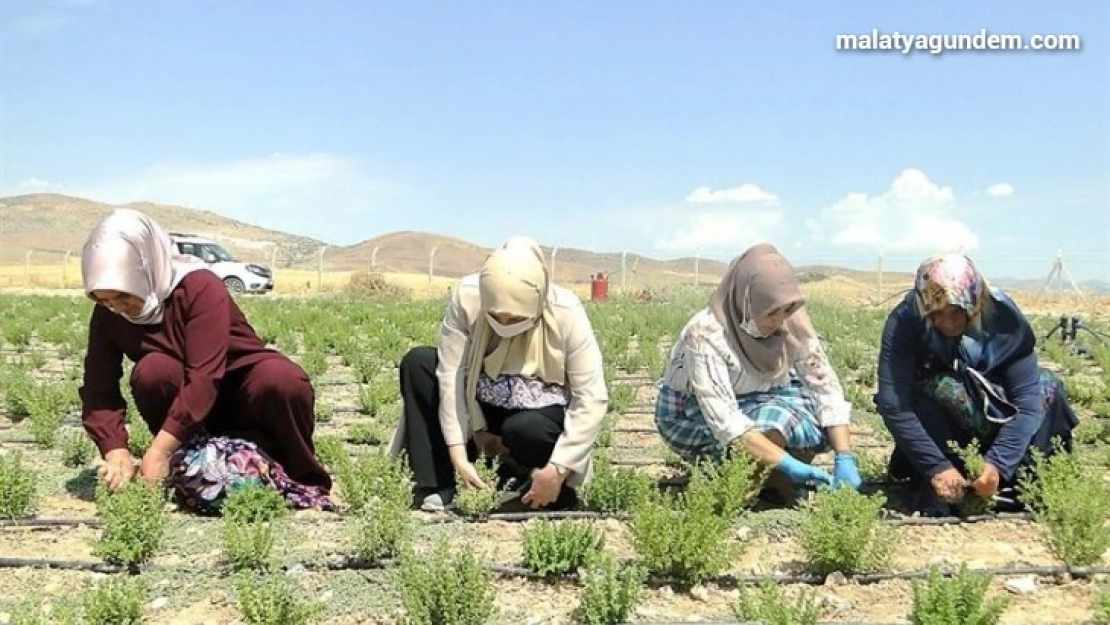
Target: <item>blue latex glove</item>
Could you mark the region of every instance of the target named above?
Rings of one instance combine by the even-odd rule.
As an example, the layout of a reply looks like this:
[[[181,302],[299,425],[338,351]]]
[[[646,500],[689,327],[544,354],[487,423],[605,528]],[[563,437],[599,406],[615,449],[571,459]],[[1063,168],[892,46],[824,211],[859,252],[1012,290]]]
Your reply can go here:
[[[854,455],[846,452],[840,452],[835,455],[834,464],[834,474],[833,487],[836,488],[842,485],[846,485],[858,491],[862,484],[862,479],[860,475]]]
[[[810,482],[814,482],[827,485],[833,483],[833,477],[823,470],[798,460],[788,453],[784,453],[782,458],[776,467],[784,473],[794,484],[802,484]]]

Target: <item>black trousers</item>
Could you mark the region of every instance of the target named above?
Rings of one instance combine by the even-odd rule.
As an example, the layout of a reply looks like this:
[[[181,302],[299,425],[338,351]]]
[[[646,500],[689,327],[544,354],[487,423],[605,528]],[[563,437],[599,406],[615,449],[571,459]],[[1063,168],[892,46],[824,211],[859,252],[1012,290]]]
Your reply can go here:
[[[441,489],[455,486],[455,477],[438,416],[440,397],[437,377],[435,372],[438,362],[436,348],[419,346],[410,350],[401,360],[399,371],[405,433],[404,444],[417,489]],[[564,428],[565,410],[561,405],[537,409],[511,410],[485,404],[480,404],[490,433],[500,436],[512,460],[523,470],[545,467]],[[471,462],[477,459],[478,452],[472,440],[466,445]]]

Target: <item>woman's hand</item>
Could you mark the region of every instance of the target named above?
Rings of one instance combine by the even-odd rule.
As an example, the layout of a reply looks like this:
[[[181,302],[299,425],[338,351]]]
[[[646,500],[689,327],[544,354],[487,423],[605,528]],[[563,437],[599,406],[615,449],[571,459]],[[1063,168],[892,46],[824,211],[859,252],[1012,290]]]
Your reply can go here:
[[[998,491],[1000,480],[1000,475],[997,469],[991,463],[985,463],[982,474],[970,485],[973,491],[982,498],[989,498],[994,496]]]
[[[854,490],[858,490],[862,485],[862,481],[855,458],[851,453],[845,452],[837,452],[834,458],[834,476],[833,487],[836,488],[843,484],[848,486]]]
[[[139,470],[139,474],[144,481],[154,484],[163,484],[169,475],[169,462],[171,454],[152,446],[142,458]]]
[[[148,450],[143,457],[139,469],[140,476],[148,483],[162,484],[170,474],[169,462],[172,455],[181,445],[177,438],[163,430],[156,435]]]
[[[116,449],[105,454],[103,463],[98,470],[98,479],[110,493],[117,493],[129,482],[134,478],[135,472],[134,459],[128,449]]]
[[[453,445],[448,447],[450,459],[457,474],[460,479],[461,485],[474,488],[484,489],[491,488],[483,482],[473,465],[467,457],[465,445]]]
[[[931,483],[938,497],[947,503],[956,503],[962,500],[967,484],[966,479],[954,468],[950,468],[939,473],[932,478]]]
[[[831,485],[834,481],[833,477],[823,470],[801,461],[795,458],[789,453],[784,453],[782,458],[776,467],[780,470],[795,484],[815,483],[826,485]]]
[[[548,505],[557,499],[562,487],[564,479],[559,473],[555,466],[549,463],[545,467],[532,471],[530,488],[521,499],[522,503],[534,508],[538,508]]]

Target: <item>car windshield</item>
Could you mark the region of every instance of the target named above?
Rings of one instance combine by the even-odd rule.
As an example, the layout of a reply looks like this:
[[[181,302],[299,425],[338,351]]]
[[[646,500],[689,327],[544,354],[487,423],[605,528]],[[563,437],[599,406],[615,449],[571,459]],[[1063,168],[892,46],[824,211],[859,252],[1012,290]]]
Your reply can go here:
[[[231,253],[221,246],[216,244],[207,245],[207,251],[214,255],[219,261],[226,262],[233,262],[237,260]]]

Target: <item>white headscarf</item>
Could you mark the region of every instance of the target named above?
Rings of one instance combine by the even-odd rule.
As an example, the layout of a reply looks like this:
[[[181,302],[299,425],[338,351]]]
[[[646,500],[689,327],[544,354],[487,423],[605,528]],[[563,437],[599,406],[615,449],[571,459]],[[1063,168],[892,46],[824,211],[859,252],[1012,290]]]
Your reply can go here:
[[[144,300],[142,312],[137,316],[120,315],[134,323],[141,324],[159,324],[162,319],[164,301],[188,273],[208,267],[196,257],[175,254],[173,244],[168,235],[154,220],[139,211],[120,208],[113,211],[101,219],[91,232],[82,250],[82,271],[85,294],[89,295],[96,290],[111,290],[129,294]]]
[[[527,237],[515,236],[489,255],[480,272],[479,283],[481,303],[481,314],[475,325],[464,355],[464,361],[467,365],[465,384],[469,414],[481,414],[476,398],[478,376],[483,372],[493,380],[502,375],[517,375],[537,378],[549,383],[565,384],[565,355],[562,339],[549,298],[550,282],[549,273],[542,250],[536,242]],[[528,319],[514,328],[494,327],[496,321],[490,318],[490,313],[504,313]],[[512,336],[500,337],[500,331],[505,331]]]

